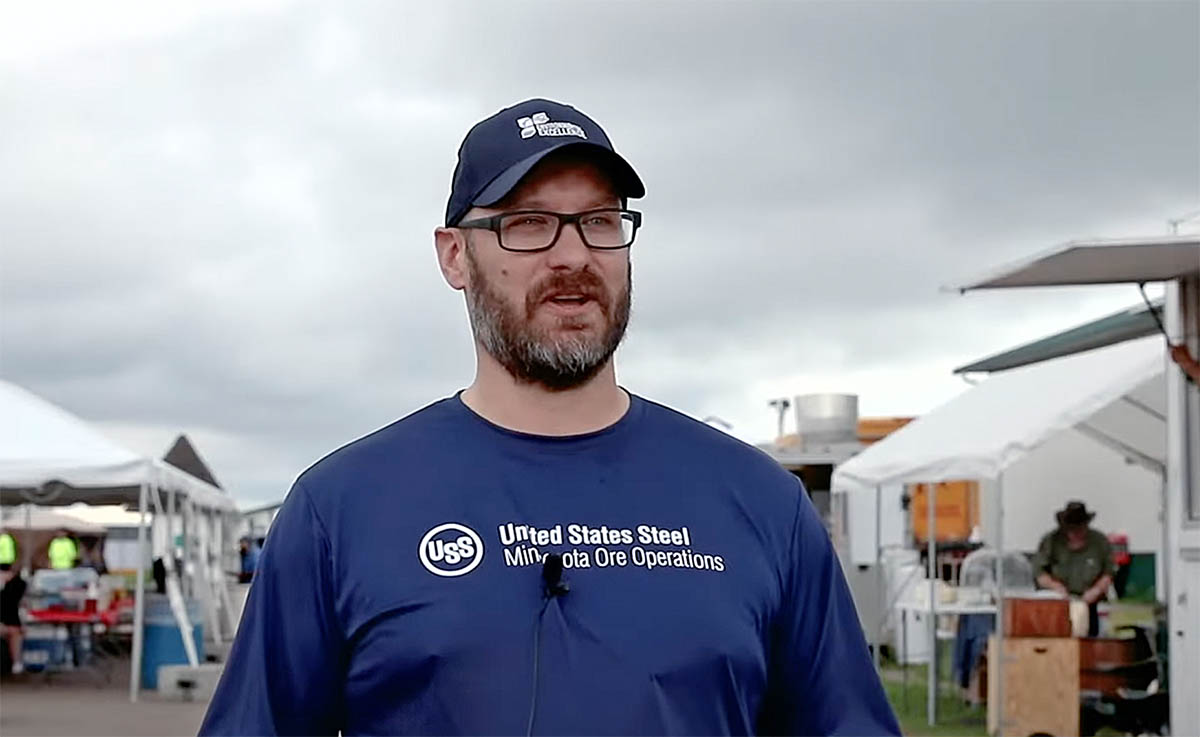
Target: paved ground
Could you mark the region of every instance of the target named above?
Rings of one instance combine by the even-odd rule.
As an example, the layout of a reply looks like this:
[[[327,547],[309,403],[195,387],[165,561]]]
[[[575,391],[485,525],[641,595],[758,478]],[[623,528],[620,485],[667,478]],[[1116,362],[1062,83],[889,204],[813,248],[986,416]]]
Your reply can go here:
[[[128,659],[117,663],[112,672],[112,681],[106,684],[86,673],[75,672],[55,674],[48,681],[40,675],[27,674],[5,678],[0,684],[0,734],[4,737],[96,736],[161,737],[197,734],[207,704],[165,701],[152,692],[144,692],[136,705],[128,701]]]

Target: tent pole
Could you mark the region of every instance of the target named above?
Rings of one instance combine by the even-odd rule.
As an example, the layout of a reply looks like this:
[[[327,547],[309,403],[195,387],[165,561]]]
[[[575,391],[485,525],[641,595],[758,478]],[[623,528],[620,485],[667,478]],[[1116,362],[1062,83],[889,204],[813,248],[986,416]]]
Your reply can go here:
[[[205,615],[209,633],[214,644],[219,648],[223,644],[218,617],[216,591],[213,581],[210,550],[210,542],[212,534],[210,511],[202,508],[195,514],[197,537],[197,563],[198,587],[205,610]]]
[[[222,569],[221,586],[220,590],[224,598],[227,615],[227,623],[231,641],[235,639],[236,633],[240,619],[240,611],[235,615],[232,600],[229,591],[229,583],[224,571],[233,569],[233,553],[229,546],[233,542],[234,532],[233,514],[223,513],[221,518],[223,547],[221,561]],[[230,562],[230,568],[225,567],[226,562]]]
[[[223,643],[223,636],[220,623],[220,601],[216,585],[216,577],[214,573],[220,569],[213,566],[213,554],[216,535],[214,527],[215,513],[210,509],[205,509],[202,515],[204,532],[202,558],[204,562],[205,570],[203,583],[208,594],[212,613],[212,628],[214,643],[219,646]]]
[[[937,491],[937,483],[931,481],[928,485],[927,504],[927,559],[929,579],[929,611],[930,657],[927,672],[927,718],[929,727],[936,725],[937,691],[937,612],[936,589],[937,575],[935,537],[935,511]]]
[[[194,666],[198,665],[198,657],[192,635],[192,627],[187,612],[187,603],[183,595],[182,586],[172,559],[174,552],[172,541],[168,541],[167,553],[164,557],[164,565],[167,574],[166,591],[170,607],[180,633],[181,640],[188,658],[189,665]],[[160,495],[155,488],[153,499],[158,514],[163,514],[163,506]]]
[[[191,517],[191,501],[190,497],[181,500],[180,509],[181,532],[180,536],[182,541],[181,562],[181,582],[184,596],[190,598],[195,596],[193,580],[194,565],[190,565],[192,556],[192,545],[193,521]]]
[[[177,515],[176,492],[174,488],[169,488],[167,492],[166,537],[166,550],[164,553],[164,559],[169,557],[173,563],[175,556],[175,533]],[[160,497],[156,494],[155,498],[157,503],[158,513],[162,513]]]
[[[876,484],[875,525],[875,570],[878,617],[874,650],[874,664],[877,672],[881,672],[881,647],[887,614],[884,604],[887,598],[884,589],[884,581],[882,569],[881,525],[881,487]]]
[[[25,514],[25,532],[23,537],[22,550],[22,555],[23,565],[21,574],[23,579],[28,580],[31,578],[32,570],[32,546],[30,543],[32,536],[31,510],[32,504],[27,502],[24,506]]]
[[[191,574],[189,578],[189,589],[188,596],[199,599],[202,594],[200,585],[203,577],[202,568],[202,539],[201,520],[198,509],[189,495],[187,502],[188,535],[187,540],[187,558],[191,563]]]
[[[197,517],[197,511],[193,500],[189,494],[186,504],[185,560],[190,563],[190,574],[187,579],[188,583],[188,591],[187,595],[191,598],[198,598],[200,594],[198,583],[201,575],[200,568],[200,538],[199,521]]]
[[[140,674],[143,651],[145,605],[145,565],[147,557],[147,531],[146,526],[148,484],[144,481],[139,487],[139,507],[138,550],[136,574],[134,624],[129,691],[130,703],[137,703],[140,683]]]
[[[1161,553],[1156,556],[1155,564],[1156,572],[1156,601],[1167,604],[1171,601],[1170,596],[1170,567],[1167,563],[1170,559],[1170,532],[1168,524],[1169,516],[1168,482],[1165,466],[1160,469],[1160,513],[1159,517],[1161,528],[1159,545]]]
[[[222,510],[214,510],[214,517],[215,533],[216,581],[215,586],[222,613],[222,624],[224,632],[228,634],[228,640],[232,642],[236,629],[236,624],[233,618],[231,601],[228,592],[225,562],[226,528],[226,513]]]
[[[1117,439],[1089,425],[1085,422],[1080,422],[1075,425],[1075,430],[1106,447],[1124,456],[1127,461],[1136,463],[1154,472],[1162,473],[1165,464]]]
[[[994,665],[996,682],[996,702],[994,707],[998,716],[996,722],[996,736],[1004,734],[1005,714],[1004,703],[1004,665],[1005,659],[1004,636],[1005,583],[1003,567],[1004,547],[1004,495],[1003,472],[997,475],[996,492],[998,499],[997,553],[995,560],[995,571],[997,586],[996,631],[996,661]]]

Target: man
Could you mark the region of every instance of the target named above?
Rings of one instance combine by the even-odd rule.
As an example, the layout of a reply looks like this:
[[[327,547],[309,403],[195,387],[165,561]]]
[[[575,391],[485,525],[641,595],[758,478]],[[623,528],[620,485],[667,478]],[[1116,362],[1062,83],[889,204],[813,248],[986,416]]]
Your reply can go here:
[[[1088,637],[1095,637],[1099,631],[1098,602],[1105,597],[1113,580],[1114,565],[1110,545],[1105,535],[1088,527],[1094,516],[1081,501],[1072,501],[1056,514],[1058,528],[1042,537],[1033,564],[1038,586],[1080,599],[1088,605]]]
[[[23,673],[23,627],[19,612],[20,604],[27,587],[25,582],[13,563],[0,563],[0,577],[3,581],[3,585],[0,589],[0,632],[6,641],[10,657],[12,674]]]
[[[476,345],[476,377],[470,387],[329,455],[299,477],[272,526],[234,647],[201,731],[205,734],[793,734],[898,734],[827,534],[799,481],[757,450],[617,386],[612,357],[625,331],[630,309],[630,250],[642,217],[626,203],[645,194],[642,182],[595,122],[572,107],[530,99],[474,125],[460,148],[444,225],[434,231],[438,262],[448,285],[464,293]]]
[[[75,568],[78,558],[78,546],[68,530],[61,527],[57,532],[56,537],[51,540],[48,550],[48,555],[52,569],[63,570]]]
[[[239,583],[250,583],[257,567],[261,552],[260,547],[257,542],[249,537],[242,537],[239,543],[240,566],[239,579]]]

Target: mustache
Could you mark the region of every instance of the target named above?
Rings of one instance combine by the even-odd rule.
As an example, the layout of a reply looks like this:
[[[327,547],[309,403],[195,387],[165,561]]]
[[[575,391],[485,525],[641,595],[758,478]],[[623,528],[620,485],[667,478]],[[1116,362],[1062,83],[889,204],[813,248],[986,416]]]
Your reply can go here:
[[[554,294],[563,293],[576,293],[595,301],[604,313],[608,315],[610,307],[608,295],[603,279],[593,272],[586,268],[573,272],[552,274],[536,284],[526,295],[526,315],[532,315],[537,306]]]

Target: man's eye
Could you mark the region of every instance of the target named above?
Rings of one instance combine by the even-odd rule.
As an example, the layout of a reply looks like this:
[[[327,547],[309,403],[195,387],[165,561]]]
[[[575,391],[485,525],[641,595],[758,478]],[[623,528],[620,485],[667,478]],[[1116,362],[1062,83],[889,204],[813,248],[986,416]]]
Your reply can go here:
[[[529,214],[531,215],[520,215],[510,221],[510,225],[526,227],[535,226],[541,227],[546,225],[550,222],[546,216]]]

